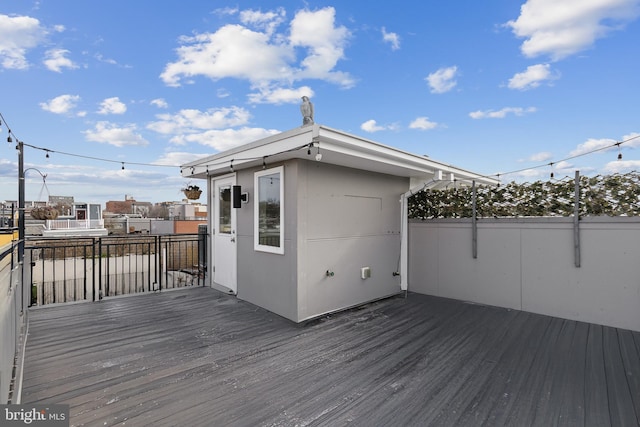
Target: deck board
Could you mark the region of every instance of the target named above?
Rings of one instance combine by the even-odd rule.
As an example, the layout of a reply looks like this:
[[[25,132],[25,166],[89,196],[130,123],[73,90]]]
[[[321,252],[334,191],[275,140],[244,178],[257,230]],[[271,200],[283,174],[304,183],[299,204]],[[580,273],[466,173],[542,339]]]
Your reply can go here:
[[[22,402],[71,404],[71,425],[287,426],[294,425],[334,426],[348,424],[369,426],[552,425],[638,425],[640,406],[640,333],[499,308],[410,293],[407,298],[398,296],[299,325],[213,289],[199,288],[31,310],[26,355]]]

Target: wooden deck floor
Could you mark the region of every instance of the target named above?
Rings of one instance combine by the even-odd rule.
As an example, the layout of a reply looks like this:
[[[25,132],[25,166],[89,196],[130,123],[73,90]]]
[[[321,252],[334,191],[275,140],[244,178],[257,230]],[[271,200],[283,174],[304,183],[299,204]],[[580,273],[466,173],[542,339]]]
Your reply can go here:
[[[396,297],[318,320],[301,327],[252,305],[207,288],[196,289],[31,310],[22,402],[70,403],[72,425],[183,426],[338,426],[348,424],[363,426],[554,426],[636,426],[640,419],[640,333],[409,293],[408,298]]]

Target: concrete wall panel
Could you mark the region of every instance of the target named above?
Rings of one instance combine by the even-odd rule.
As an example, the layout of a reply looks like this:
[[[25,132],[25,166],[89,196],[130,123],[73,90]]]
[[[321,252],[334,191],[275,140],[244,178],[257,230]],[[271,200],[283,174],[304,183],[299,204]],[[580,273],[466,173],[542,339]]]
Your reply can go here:
[[[559,317],[640,331],[640,218],[585,218],[580,221],[581,261],[579,269],[575,265],[572,218],[542,218],[521,220],[483,220],[478,222],[478,258],[474,259],[471,252],[472,236],[470,220],[439,220],[410,223],[409,289],[422,293],[517,309]]]

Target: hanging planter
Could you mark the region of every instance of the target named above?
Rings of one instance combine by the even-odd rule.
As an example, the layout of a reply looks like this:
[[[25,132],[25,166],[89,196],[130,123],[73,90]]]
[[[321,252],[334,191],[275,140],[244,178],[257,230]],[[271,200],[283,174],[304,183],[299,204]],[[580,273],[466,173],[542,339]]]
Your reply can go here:
[[[59,214],[58,210],[57,210],[50,206],[46,206],[42,207],[36,207],[31,210],[31,215],[34,219],[41,220],[53,220],[57,218]]]
[[[200,198],[202,191],[203,190],[200,190],[198,186],[194,185],[190,185],[186,187],[186,188],[182,190],[188,199],[192,200],[196,200]]]

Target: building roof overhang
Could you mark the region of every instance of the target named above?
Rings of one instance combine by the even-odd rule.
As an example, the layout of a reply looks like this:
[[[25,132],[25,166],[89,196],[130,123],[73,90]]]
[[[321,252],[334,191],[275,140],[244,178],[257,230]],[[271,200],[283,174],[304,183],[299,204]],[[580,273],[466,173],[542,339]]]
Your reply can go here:
[[[211,156],[181,165],[182,176],[186,178],[205,178],[209,176],[217,176],[244,169],[258,167],[293,159],[307,159],[316,162],[316,154],[321,153],[321,162],[345,167],[410,178],[415,182],[419,182],[432,179],[442,182],[443,186],[454,181],[470,183],[474,181],[480,184],[495,185],[499,183],[496,179],[433,160],[427,157],[407,152],[318,124],[313,124],[297,128],[246,144]]]

